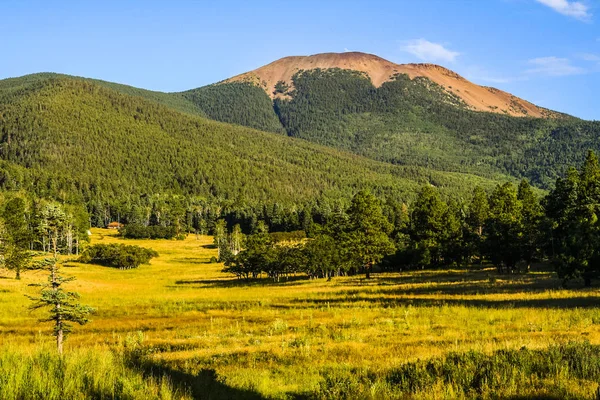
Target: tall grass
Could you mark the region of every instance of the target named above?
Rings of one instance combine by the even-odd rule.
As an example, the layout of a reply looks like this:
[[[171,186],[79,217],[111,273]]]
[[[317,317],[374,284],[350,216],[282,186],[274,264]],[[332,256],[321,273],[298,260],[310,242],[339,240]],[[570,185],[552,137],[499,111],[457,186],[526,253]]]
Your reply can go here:
[[[321,399],[426,398],[493,399],[499,398],[538,399],[595,399],[592,393],[597,392],[600,379],[600,346],[582,342],[554,346],[544,349],[501,350],[490,354],[474,351],[463,353],[451,353],[444,357],[407,363],[383,373],[362,369],[334,368],[322,372],[323,380],[313,397]]]
[[[451,269],[377,274],[367,281],[360,276],[339,277],[331,281],[301,277],[278,283],[265,281],[241,282],[221,272],[223,266],[209,261],[216,254],[212,237],[190,235],[183,241],[121,239],[109,230],[93,229],[92,244],[122,243],[154,248],[160,256],[136,269],[124,271],[70,261],[62,272],[78,277],[68,288],[81,293],[82,301],[97,309],[90,324],[76,328],[66,343],[63,373],[40,365],[44,355],[53,358],[51,326],[37,322],[45,314],[28,311],[28,295],[36,295],[33,285],[45,281],[45,274],[27,270],[19,282],[10,273],[0,269],[0,352],[3,366],[0,370],[0,398],[32,398],[22,394],[37,387],[47,392],[37,398],[51,398],[52,390],[66,398],[151,398],[185,397],[184,389],[194,398],[254,398],[287,399],[302,396],[312,398],[449,398],[492,398],[492,392],[500,393],[497,398],[593,398],[598,382],[590,371],[580,375],[575,364],[568,364],[566,343],[588,340],[593,356],[600,341],[600,291],[596,288],[564,290],[554,274],[539,267],[524,275],[503,276],[490,269]],[[144,332],[136,347],[126,341],[134,332]],[[582,367],[596,365],[586,361],[585,352],[576,353]],[[125,350],[140,349],[134,360]],[[481,380],[474,379],[475,372],[484,369]],[[63,381],[54,376],[71,373]],[[62,382],[50,390],[48,382]],[[531,365],[555,366],[546,370]]]
[[[107,350],[98,349],[78,350],[72,351],[61,357],[52,349],[43,349],[30,354],[5,348],[0,354],[0,399],[7,400],[44,400],[111,399],[145,400],[149,399],[172,400],[178,399],[183,400],[190,398],[186,393],[173,387],[167,378],[146,376],[142,372],[131,367],[124,356]]]

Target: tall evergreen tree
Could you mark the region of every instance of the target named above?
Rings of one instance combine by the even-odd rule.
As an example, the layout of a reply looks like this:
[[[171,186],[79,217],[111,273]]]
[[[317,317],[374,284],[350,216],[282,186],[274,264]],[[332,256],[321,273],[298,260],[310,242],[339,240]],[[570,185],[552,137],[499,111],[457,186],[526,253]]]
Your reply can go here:
[[[28,225],[27,216],[27,206],[25,200],[20,197],[14,197],[6,202],[2,211],[3,227],[1,250],[3,256],[4,266],[8,269],[15,272],[15,277],[17,280],[21,278],[21,272],[31,266],[32,256],[30,249],[32,235]]]
[[[392,253],[395,249],[393,241],[388,236],[391,232],[393,227],[383,214],[379,201],[369,192],[361,191],[355,195],[348,210],[349,225],[344,244],[350,252],[351,257],[360,267],[364,268],[367,280],[369,277],[373,266],[382,260],[384,256]]]
[[[521,258],[522,214],[522,209],[521,204],[517,197],[517,193],[511,183],[506,183],[496,187],[489,200],[490,210],[490,217],[485,229],[487,253],[490,259],[499,270],[505,272],[513,272]]]
[[[444,263],[447,265],[454,263],[460,265],[465,258],[465,246],[463,234],[464,217],[462,209],[456,201],[449,200],[444,218],[444,227],[440,237],[441,251],[441,255]]]
[[[434,187],[427,185],[421,190],[413,207],[410,224],[410,235],[415,247],[414,250],[414,264],[423,267],[431,265],[437,265],[441,262],[443,237],[447,226],[448,208],[447,204],[441,200],[439,193]]]
[[[596,155],[590,150],[580,171],[571,168],[565,178],[559,178],[556,183],[556,188],[546,197],[546,214],[551,223],[550,236],[550,252],[557,269],[559,275],[565,283],[569,280],[575,278],[583,278],[586,286],[590,286],[593,278],[600,277],[600,224],[598,217],[600,210],[600,167]]]
[[[484,189],[477,185],[474,190],[471,202],[469,206],[467,217],[467,223],[469,231],[470,252],[479,258],[480,263],[482,263],[484,251],[483,247],[484,239],[484,227],[489,217],[489,206],[488,197]]]
[[[47,259],[40,263],[40,267],[49,270],[48,284],[43,285],[39,297],[30,297],[34,302],[31,309],[49,308],[49,317],[40,321],[45,322],[54,322],[53,334],[56,338],[57,350],[59,354],[63,354],[63,342],[71,331],[73,322],[82,325],[89,322],[88,317],[93,310],[92,308],[78,303],[79,293],[65,291],[62,286],[75,278],[66,278],[60,275],[59,248],[59,240],[63,234],[67,218],[61,207],[56,204],[49,204],[42,210],[42,219],[41,230],[46,232],[50,240],[50,246],[52,253],[52,258]]]
[[[543,216],[543,209],[537,197],[528,182],[524,179],[519,183],[517,197],[521,204],[522,225],[521,248],[522,259],[527,263],[528,270],[533,259],[536,255],[541,241],[541,224]]]

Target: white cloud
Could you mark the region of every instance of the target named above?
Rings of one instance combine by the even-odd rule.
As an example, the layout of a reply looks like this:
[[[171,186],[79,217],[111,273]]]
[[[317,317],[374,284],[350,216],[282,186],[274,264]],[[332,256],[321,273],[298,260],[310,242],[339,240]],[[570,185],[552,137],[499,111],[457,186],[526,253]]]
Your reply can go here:
[[[567,16],[582,20],[589,20],[592,16],[588,7],[584,3],[580,1],[558,0],[536,0],[537,2],[547,6],[559,13]]]
[[[600,55],[588,53],[581,54],[581,59],[585,61],[596,62],[600,62]]]
[[[477,65],[471,65],[465,70],[464,74],[466,78],[474,82],[485,82],[489,83],[498,84],[508,83],[521,79],[517,77],[499,76],[495,74],[490,72],[485,68]]]
[[[564,76],[581,74],[586,71],[582,68],[571,64],[570,60],[566,58],[561,58],[552,56],[550,57],[544,57],[532,59],[527,62],[533,67],[525,72],[529,74],[535,74],[549,76]]]
[[[402,46],[402,50],[411,54],[424,61],[439,61],[452,62],[461,54],[457,52],[449,50],[440,44],[431,42],[422,38],[408,41]]]

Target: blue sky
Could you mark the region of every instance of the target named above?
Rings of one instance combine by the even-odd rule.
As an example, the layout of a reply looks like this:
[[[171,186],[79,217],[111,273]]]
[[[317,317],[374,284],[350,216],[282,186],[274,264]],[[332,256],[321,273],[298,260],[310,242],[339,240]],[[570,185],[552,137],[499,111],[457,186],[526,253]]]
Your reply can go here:
[[[397,63],[430,62],[441,64],[480,84],[498,87],[540,105],[588,119],[600,119],[600,0],[478,0],[310,1],[196,1],[29,1],[3,0],[0,6],[0,33],[3,57],[0,61],[0,79],[36,72],[50,71],[102,79],[160,91],[179,91],[209,84],[260,66],[287,55],[305,55],[326,52],[361,51],[376,54]]]

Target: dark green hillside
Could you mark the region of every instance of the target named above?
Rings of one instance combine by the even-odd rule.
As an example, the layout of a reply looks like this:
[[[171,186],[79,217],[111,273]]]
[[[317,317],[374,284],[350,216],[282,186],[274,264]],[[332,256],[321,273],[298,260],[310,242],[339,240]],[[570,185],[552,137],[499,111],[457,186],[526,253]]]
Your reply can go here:
[[[38,90],[50,79],[61,78],[83,80],[155,104],[159,103],[174,111],[272,132],[282,133],[392,164],[443,171],[473,174],[490,179],[500,176],[526,177],[539,187],[550,188],[557,177],[564,173],[566,166],[580,164],[582,155],[589,149],[600,150],[600,123],[580,120],[567,116],[557,119],[520,118],[500,114],[469,111],[459,98],[449,94],[436,84],[425,78],[410,79],[405,75],[400,75],[376,89],[364,74],[348,70],[334,69],[322,70],[316,69],[295,74],[291,99],[272,101],[261,88],[242,82],[233,82],[211,85],[181,93],[154,92],[113,83],[54,74],[38,74],[0,81],[0,103],[9,103]]]
[[[294,76],[295,89],[290,100],[275,100],[275,108],[289,135],[299,137],[330,146],[351,151],[371,158],[395,164],[414,165],[449,171],[457,171],[489,176],[499,173],[528,178],[538,186],[549,187],[558,175],[563,173],[567,165],[578,164],[588,148],[600,149],[600,142],[596,140],[600,130],[600,123],[583,121],[566,116],[560,119],[517,118],[499,114],[469,111],[459,98],[450,95],[437,85],[426,78],[409,79],[407,75],[400,75],[376,89],[365,76],[352,71],[335,69],[327,70],[316,70],[300,72]]]
[[[142,89],[126,85],[89,78],[85,78],[53,73],[39,73],[16,78],[0,80],[0,102],[6,102],[31,90],[36,90],[49,79],[59,78],[83,80],[91,82],[126,95],[140,97],[146,100],[164,105],[170,108],[184,113],[206,117],[218,121],[241,125],[269,132],[285,133],[277,115],[274,110],[272,101],[263,90],[249,83],[237,82],[214,84],[179,93],[167,93]]]
[[[141,196],[159,193],[167,193],[233,202],[242,205],[278,203],[292,205],[323,197],[332,198],[348,198],[359,188],[371,188],[377,193],[399,199],[411,197],[422,183],[430,182],[452,193],[468,193],[476,182],[490,187],[494,182],[467,175],[440,172],[427,168],[393,166],[283,136],[216,122],[184,114],[141,98],[122,94],[89,81],[69,78],[51,78],[30,87],[26,93],[0,106],[1,157],[7,163],[0,171],[0,183],[7,189],[24,189],[34,192],[39,196],[107,203],[130,202]]]
[[[61,78],[83,80],[91,82],[108,88],[127,95],[137,96],[153,102],[159,103],[175,110],[194,115],[206,116],[193,102],[186,99],[181,93],[167,93],[142,89],[126,85],[94,79],[89,78],[77,77],[62,74],[50,73],[39,73],[11,79],[0,80],[0,103],[5,103],[12,99],[24,94],[26,94],[30,91],[39,89],[47,80]]]
[[[262,89],[249,83],[241,82],[231,82],[206,86],[181,93],[184,97],[194,104],[210,118],[218,121],[232,123],[270,132],[286,133],[273,109],[272,101]]]

